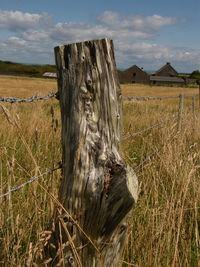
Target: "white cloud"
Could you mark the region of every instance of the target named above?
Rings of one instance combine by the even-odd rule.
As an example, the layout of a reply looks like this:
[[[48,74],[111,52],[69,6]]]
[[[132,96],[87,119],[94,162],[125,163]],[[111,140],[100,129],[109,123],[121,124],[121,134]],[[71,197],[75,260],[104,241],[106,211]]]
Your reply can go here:
[[[50,38],[54,40],[64,41],[69,42],[78,41],[87,39],[100,37],[104,35],[111,34],[111,32],[107,32],[107,30],[100,25],[89,26],[89,25],[81,23],[57,23],[51,30],[50,34]]]
[[[145,16],[133,15],[126,18],[121,18],[118,13],[109,11],[105,11],[102,15],[97,18],[96,24],[92,25],[87,24],[83,23],[58,23],[53,27],[51,29],[49,35],[51,39],[64,42],[74,42],[89,39],[102,38],[106,37],[110,38],[114,40],[122,40],[126,43],[129,43],[139,39],[148,39],[153,37],[157,32],[161,28],[165,26],[174,24],[178,22],[176,18],[170,17],[164,17],[157,15],[149,16]]]
[[[30,31],[27,31],[23,33],[22,34],[22,35],[24,39],[24,40],[29,41],[35,41],[33,42],[37,41],[35,42],[39,41],[37,42],[43,41],[47,41],[49,39],[49,35],[48,32],[43,31],[39,31],[33,30],[35,31],[28,30]]]
[[[179,22],[177,19],[172,17],[165,17],[158,15],[147,16],[135,15],[129,16],[125,18],[121,18],[119,14],[114,12],[109,11],[105,11],[102,15],[98,17],[98,21],[102,24],[120,30],[124,29],[128,30],[146,32],[152,31],[156,31],[162,27],[175,24]]]
[[[112,27],[114,26],[114,27],[118,24],[120,23],[120,15],[118,13],[110,11],[105,11],[102,15],[97,18],[98,22],[105,24]]]
[[[150,69],[165,63],[167,61],[176,62],[180,67],[187,68],[187,67],[194,68],[200,59],[200,51],[187,48],[179,48],[156,44],[156,34],[164,27],[176,24],[182,22],[172,17],[165,17],[158,15],[147,16],[135,15],[125,17],[121,17],[119,13],[107,11],[97,18],[97,22],[93,24],[65,22],[53,24],[50,18],[47,14],[38,14],[24,13],[20,11],[0,11],[0,28],[12,32],[12,34],[7,40],[1,40],[0,45],[0,54],[11,60],[25,61],[34,62],[53,63],[54,60],[53,51],[54,46],[64,43],[68,43],[92,39],[98,39],[107,37],[114,40],[116,58],[119,67],[127,67],[134,64],[137,64]],[[21,60],[17,59],[21,56]],[[14,37],[13,32],[16,32]]]
[[[134,64],[138,64],[138,65],[146,68],[147,69],[155,69],[165,63],[169,61],[176,65],[179,71],[186,71],[194,69],[198,69],[198,65],[200,60],[200,50],[194,50],[186,48],[171,47],[164,45],[159,45],[154,43],[154,44],[146,42],[125,43],[118,41],[120,42],[116,42],[117,55],[117,59],[118,65],[122,66],[125,65],[126,67],[130,66]]]
[[[38,14],[24,13],[20,11],[6,11],[0,10],[0,28],[12,31],[20,31],[28,29],[33,29],[39,26],[40,25],[47,25],[47,23],[50,19],[48,15],[46,13],[42,14]]]
[[[68,42],[72,42],[84,40],[88,39],[103,38],[107,37],[113,39],[119,39],[126,38],[126,40],[132,38],[137,38],[144,39],[148,38],[153,35],[145,32],[134,30],[136,31],[131,31],[127,29],[120,29],[113,27],[109,27],[105,25],[101,25],[101,24],[91,26],[91,25],[84,24],[78,23],[80,24],[72,23],[58,23],[52,29],[50,33],[50,38],[54,40],[58,40]]]
[[[157,30],[162,27],[170,25],[177,24],[179,22],[176,18],[170,17],[163,17],[159,15],[154,15],[152,16],[146,16],[148,17],[144,18],[145,24],[144,22],[145,26],[146,26],[152,29],[153,30]]]
[[[20,46],[24,47],[28,45],[27,44],[26,41],[20,38],[13,36],[14,37],[10,37],[7,41],[7,43],[6,41],[7,45]]]
[[[156,32],[159,29],[164,26],[173,24],[177,22],[176,18],[164,17],[158,15],[148,16],[147,17],[136,15],[130,16],[127,18],[121,18],[119,14],[111,11],[105,11],[102,15],[97,18],[96,24],[92,25],[81,23],[72,23],[68,22],[64,23],[58,23],[53,25],[48,14],[38,14],[24,13],[20,11],[4,11],[0,10],[0,28],[17,32],[22,30],[22,35],[25,40],[36,41],[46,40],[50,38],[54,40],[64,41],[68,42],[81,40],[99,38],[108,37],[114,39],[119,39],[126,38],[126,41],[132,38],[141,39],[151,38]]]

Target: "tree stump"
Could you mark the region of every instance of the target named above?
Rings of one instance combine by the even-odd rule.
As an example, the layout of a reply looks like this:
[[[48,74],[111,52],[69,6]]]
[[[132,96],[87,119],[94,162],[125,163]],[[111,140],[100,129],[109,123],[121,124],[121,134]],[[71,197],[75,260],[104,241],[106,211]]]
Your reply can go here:
[[[127,221],[131,210],[137,199],[137,178],[133,170],[122,162],[120,155],[120,143],[122,118],[122,97],[115,63],[113,41],[106,39],[82,42],[55,47],[59,94],[62,122],[63,178],[59,193],[59,200],[64,208],[58,208],[54,218],[54,231],[51,241],[55,244],[54,249],[50,249],[51,257],[54,258],[57,250],[63,246],[62,253],[62,262],[64,266],[82,266],[91,267],[101,266],[105,267],[118,266],[127,235]]]

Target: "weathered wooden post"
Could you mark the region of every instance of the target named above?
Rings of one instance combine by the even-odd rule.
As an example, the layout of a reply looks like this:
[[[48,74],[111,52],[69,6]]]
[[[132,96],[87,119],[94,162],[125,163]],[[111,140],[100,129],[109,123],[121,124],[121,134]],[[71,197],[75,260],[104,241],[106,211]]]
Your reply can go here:
[[[59,199],[64,208],[60,212],[55,219],[55,231],[53,237],[55,243],[70,244],[63,249],[64,266],[101,266],[105,267],[118,266],[126,238],[127,232],[127,221],[131,210],[137,199],[137,179],[134,171],[123,163],[120,157],[121,121],[122,114],[121,107],[122,97],[115,64],[113,42],[108,39],[103,39],[60,46],[55,48],[55,54],[57,69],[60,104],[61,108],[62,126],[63,168],[63,178],[59,194]],[[51,251],[52,259],[56,253]],[[62,218],[60,227],[58,218]]]

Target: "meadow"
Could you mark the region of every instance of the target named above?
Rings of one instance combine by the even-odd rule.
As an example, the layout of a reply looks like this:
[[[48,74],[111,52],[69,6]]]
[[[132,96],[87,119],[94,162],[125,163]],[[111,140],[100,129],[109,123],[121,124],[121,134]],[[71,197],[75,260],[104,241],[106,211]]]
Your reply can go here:
[[[128,239],[120,266],[174,266],[200,266],[200,188],[199,184],[200,170],[200,116],[196,97],[194,110],[191,97],[186,97],[184,101],[183,115],[180,128],[178,130],[178,99],[174,99],[143,101],[123,101],[122,158],[134,169],[138,177],[139,183],[138,202],[132,212],[132,218],[130,222]],[[1,103],[0,122],[0,194],[5,192],[50,168],[54,168],[61,160],[61,129],[60,112],[58,100],[53,99],[46,101],[40,101],[29,104],[9,104]],[[54,202],[50,193],[57,197],[62,172],[58,170],[50,175],[46,175],[29,185],[0,199],[0,266],[39,266],[34,255],[40,255],[46,229],[54,209]],[[33,95],[44,95],[52,91],[57,92],[57,85],[55,80],[0,76],[0,96],[29,97]],[[132,84],[121,86],[123,95],[152,96],[175,96],[181,93],[185,96],[198,95],[198,88],[154,87]],[[150,127],[153,125],[159,125],[159,127]]]

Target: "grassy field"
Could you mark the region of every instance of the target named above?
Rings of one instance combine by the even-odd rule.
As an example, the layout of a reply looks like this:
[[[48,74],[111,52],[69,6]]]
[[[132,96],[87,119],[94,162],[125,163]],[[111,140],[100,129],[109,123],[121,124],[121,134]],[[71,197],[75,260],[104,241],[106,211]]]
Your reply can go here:
[[[57,91],[57,84],[55,80],[51,79],[30,78],[26,77],[2,76],[0,76],[0,96],[4,96],[6,97],[10,96],[21,97],[29,97],[35,95],[44,95],[50,92],[51,91]]]
[[[121,87],[122,91],[124,96],[134,95],[139,96],[176,96],[182,93],[183,94],[187,96],[188,95],[196,95],[198,94],[198,90],[197,87],[190,88],[184,87],[178,87],[158,86],[154,86],[135,84],[125,84],[127,85],[122,84]]]
[[[200,117],[197,109],[193,112],[191,98],[185,98],[182,121],[181,130],[177,130],[178,108],[178,99],[156,101],[130,102],[126,101],[123,105],[123,121],[122,156],[126,163],[135,168],[139,181],[139,199],[133,213],[129,228],[129,237],[121,264],[123,266],[200,266],[200,241],[199,237],[200,227],[200,188],[199,184],[200,168]],[[8,191],[11,187],[21,184],[34,175],[38,175],[47,169],[56,166],[61,159],[61,128],[59,104],[57,99],[27,104],[3,104],[0,115],[0,193]],[[53,193],[56,197],[61,177],[59,169],[52,175],[46,175],[31,185],[0,199],[0,266],[37,266],[34,255],[39,255],[42,244],[42,238],[54,208],[54,204],[48,192]],[[57,91],[57,86],[55,80],[49,80],[7,77],[0,77],[0,96],[28,97],[36,94],[44,95],[51,91]],[[186,95],[196,95],[198,92],[197,88],[153,87],[137,85],[122,85],[123,95],[178,95],[182,93]],[[142,131],[152,125],[160,125],[147,131]],[[195,108],[198,104],[196,97]]]

